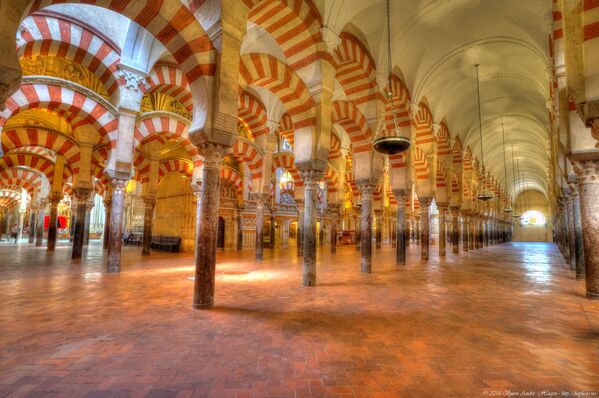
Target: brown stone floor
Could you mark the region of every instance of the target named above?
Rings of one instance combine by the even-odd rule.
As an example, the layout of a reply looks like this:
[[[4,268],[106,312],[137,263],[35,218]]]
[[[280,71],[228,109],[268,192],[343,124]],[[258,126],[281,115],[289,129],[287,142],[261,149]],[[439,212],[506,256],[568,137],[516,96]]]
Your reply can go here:
[[[599,303],[583,299],[583,282],[575,281],[553,244],[506,244],[440,260],[435,254],[427,265],[418,261],[418,247],[410,247],[407,269],[397,269],[393,264],[393,249],[386,247],[374,254],[373,275],[360,274],[359,254],[352,248],[339,248],[336,256],[319,252],[318,287],[301,288],[301,267],[291,250],[266,251],[263,264],[255,264],[252,252],[218,254],[216,308],[211,311],[192,311],[192,256],[157,253],[142,259],[137,248],[124,248],[124,271],[118,275],[103,274],[102,250],[98,243],[91,246],[84,261],[71,263],[69,248],[61,244],[53,255],[29,245],[17,247],[2,242],[0,246],[0,397],[371,397],[454,397],[509,396],[530,390],[537,396],[551,396],[549,392],[599,391]]]

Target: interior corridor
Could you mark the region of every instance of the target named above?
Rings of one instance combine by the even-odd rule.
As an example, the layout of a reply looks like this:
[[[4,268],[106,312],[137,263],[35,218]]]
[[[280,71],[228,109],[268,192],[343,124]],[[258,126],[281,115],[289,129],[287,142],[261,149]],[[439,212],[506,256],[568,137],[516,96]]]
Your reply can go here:
[[[265,250],[263,263],[256,263],[253,252],[218,252],[216,306],[213,311],[192,311],[193,255],[155,253],[142,259],[137,248],[124,247],[121,274],[105,274],[101,245],[93,242],[81,260],[71,260],[69,244],[60,242],[54,254],[30,245],[0,244],[0,324],[10,326],[0,332],[0,397],[282,397],[487,397],[495,391],[599,391],[599,302],[585,299],[584,283],[576,280],[553,243],[509,243],[441,259],[433,254],[428,263],[419,261],[419,246],[409,246],[407,267],[396,268],[393,248],[386,246],[373,252],[373,274],[360,273],[355,247],[339,247],[335,256],[327,248],[318,251],[318,286],[311,288],[300,287],[301,261],[292,250]]]

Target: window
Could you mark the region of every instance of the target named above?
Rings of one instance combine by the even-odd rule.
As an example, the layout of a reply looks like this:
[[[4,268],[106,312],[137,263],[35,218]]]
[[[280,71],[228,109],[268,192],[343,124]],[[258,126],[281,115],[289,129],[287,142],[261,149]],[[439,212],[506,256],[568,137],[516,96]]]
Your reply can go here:
[[[521,221],[522,225],[537,225],[541,226],[545,225],[546,220],[545,219],[544,215],[538,211],[534,210],[530,210],[525,212],[522,216],[522,220]]]

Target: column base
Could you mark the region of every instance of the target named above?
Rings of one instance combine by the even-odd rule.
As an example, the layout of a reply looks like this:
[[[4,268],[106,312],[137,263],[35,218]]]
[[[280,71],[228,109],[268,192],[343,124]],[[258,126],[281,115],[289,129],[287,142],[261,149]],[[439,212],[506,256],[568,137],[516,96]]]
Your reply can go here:
[[[577,274],[576,276],[576,280],[583,280],[585,279],[585,275],[583,274]]]
[[[214,302],[209,302],[211,303],[194,303],[192,307],[197,310],[206,310],[214,308]]]
[[[586,292],[586,298],[592,300],[599,300],[599,293]]]

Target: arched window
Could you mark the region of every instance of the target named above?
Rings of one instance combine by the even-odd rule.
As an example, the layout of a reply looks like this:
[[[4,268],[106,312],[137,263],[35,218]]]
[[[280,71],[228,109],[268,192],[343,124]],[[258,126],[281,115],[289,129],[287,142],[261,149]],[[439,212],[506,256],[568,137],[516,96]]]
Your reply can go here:
[[[281,141],[281,150],[284,151],[291,151],[292,153],[293,149],[292,146],[290,144],[287,139],[283,137]]]
[[[530,210],[523,213],[521,221],[522,225],[536,225],[541,226],[545,225],[546,221],[544,216],[541,212],[534,210]]]

